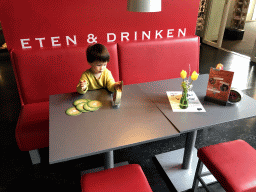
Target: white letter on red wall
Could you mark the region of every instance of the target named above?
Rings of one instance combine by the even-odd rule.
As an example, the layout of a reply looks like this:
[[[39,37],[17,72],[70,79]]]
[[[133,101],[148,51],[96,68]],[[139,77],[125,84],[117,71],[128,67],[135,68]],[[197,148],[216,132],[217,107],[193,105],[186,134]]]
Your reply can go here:
[[[107,33],[107,42],[114,42],[116,39],[116,35],[113,33]],[[114,38],[110,40],[110,35],[114,36]]]
[[[146,36],[149,40],[150,38],[150,32],[149,30],[147,35],[147,33],[144,32],[146,31],[142,31],[142,40],[144,40],[144,36]]]
[[[180,37],[180,34],[181,32],[183,36],[186,36],[186,28],[184,28],[184,33],[180,28],[178,32],[178,37]]]
[[[23,42],[26,41],[30,41],[30,39],[20,39],[22,48],[24,49],[29,48],[33,48],[30,46],[24,46],[29,44],[27,43],[29,42]]]
[[[55,39],[59,39],[61,37],[51,37],[52,45],[53,46],[61,46],[61,44],[54,44],[59,41]]]
[[[129,41],[128,36],[129,38],[129,33],[127,32],[121,32],[121,40],[122,42],[125,37],[127,41]]]
[[[173,29],[168,29],[167,33],[167,37],[173,37],[172,32],[175,30]]]
[[[42,40],[45,40],[45,38],[35,38],[35,40],[39,40],[40,47],[42,48],[43,47]]]
[[[74,45],[78,44],[77,43],[76,39],[76,35],[74,35],[74,40],[73,40],[68,36],[66,36],[66,41],[68,46],[69,45],[69,41],[73,42]]]
[[[160,38],[163,38],[161,34],[161,32],[164,30],[160,30],[159,33],[157,29],[156,32],[155,39],[157,39],[157,36],[160,36]]]

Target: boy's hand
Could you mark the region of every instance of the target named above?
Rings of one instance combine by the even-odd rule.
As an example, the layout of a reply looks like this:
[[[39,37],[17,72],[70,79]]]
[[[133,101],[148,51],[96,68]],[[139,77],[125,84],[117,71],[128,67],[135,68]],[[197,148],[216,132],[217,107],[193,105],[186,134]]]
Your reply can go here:
[[[122,83],[123,82],[119,81],[115,83],[114,86],[115,90],[122,89]]]
[[[83,91],[86,90],[87,86],[87,81],[85,80],[81,81],[80,79],[80,84]]]

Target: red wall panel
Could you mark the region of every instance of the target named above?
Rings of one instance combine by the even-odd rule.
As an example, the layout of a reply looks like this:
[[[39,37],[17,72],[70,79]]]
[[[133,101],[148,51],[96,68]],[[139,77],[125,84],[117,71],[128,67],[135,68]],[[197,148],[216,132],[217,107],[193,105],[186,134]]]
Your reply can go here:
[[[22,49],[21,40],[24,39],[24,47],[32,47],[29,49],[40,49],[40,41],[43,48],[47,48],[67,46],[66,35],[76,41],[76,46],[83,46],[93,41],[87,36],[91,34],[96,37],[95,41],[102,43],[122,41],[131,41],[145,39],[166,38],[169,36],[177,37],[190,36],[195,34],[197,16],[199,4],[199,0],[162,0],[162,11],[153,13],[141,13],[129,12],[126,10],[127,0],[111,0],[107,1],[101,0],[72,0],[24,0],[20,1],[16,0],[1,0],[0,5],[1,9],[0,18],[5,38],[8,48]],[[70,46],[74,46],[73,42],[69,40]],[[108,33],[113,33],[109,37],[108,42]],[[143,32],[147,35],[142,36]]]

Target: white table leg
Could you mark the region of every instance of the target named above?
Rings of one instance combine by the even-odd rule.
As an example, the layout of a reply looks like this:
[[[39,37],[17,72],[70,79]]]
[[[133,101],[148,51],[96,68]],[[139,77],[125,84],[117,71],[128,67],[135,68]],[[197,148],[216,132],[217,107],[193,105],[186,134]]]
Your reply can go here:
[[[41,160],[40,155],[38,149],[33,150],[29,151],[30,156],[32,163],[33,164],[37,164],[41,163]]]

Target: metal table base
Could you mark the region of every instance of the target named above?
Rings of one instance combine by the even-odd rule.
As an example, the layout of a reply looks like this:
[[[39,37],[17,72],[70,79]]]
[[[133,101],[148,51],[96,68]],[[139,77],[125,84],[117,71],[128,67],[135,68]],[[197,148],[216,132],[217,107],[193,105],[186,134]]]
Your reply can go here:
[[[157,160],[168,177],[178,192],[186,191],[187,190],[192,188],[192,186],[196,169],[198,160],[197,153],[197,149],[194,147],[196,139],[197,131],[195,131],[187,133],[186,143],[185,148],[180,149],[165,153],[161,154],[155,156]],[[211,175],[203,177],[203,180],[208,184],[218,181]],[[202,173],[204,173],[209,172],[209,171],[204,165]]]
[[[105,170],[105,167],[103,166],[101,167],[99,167],[87,170],[81,171],[81,176],[85,174],[90,173],[101,171]],[[114,164],[114,167],[125,166],[123,165],[127,165],[130,163],[127,161],[123,162],[122,162]]]
[[[128,161],[118,163],[114,164],[114,152],[112,151],[108,151],[110,152],[106,152],[105,155],[104,162],[104,166],[91,169],[87,170],[81,172],[81,176],[85,174],[90,173],[101,171],[103,171],[103,170],[117,167],[125,165],[128,165],[129,164]]]
[[[104,164],[105,169],[114,168],[114,155],[113,151],[110,151],[105,153]]]

